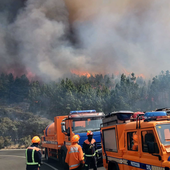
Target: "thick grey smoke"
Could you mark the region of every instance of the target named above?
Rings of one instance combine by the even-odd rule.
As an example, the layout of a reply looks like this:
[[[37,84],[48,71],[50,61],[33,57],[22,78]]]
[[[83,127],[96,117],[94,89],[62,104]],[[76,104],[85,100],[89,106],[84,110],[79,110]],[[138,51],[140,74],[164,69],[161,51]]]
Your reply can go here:
[[[125,70],[130,73],[134,72],[137,74],[151,75],[156,75],[162,70],[169,70],[170,38],[170,34],[169,30],[170,24],[169,22],[170,18],[169,10],[170,2],[167,0],[150,0],[141,2],[134,0],[125,0],[121,2],[118,0],[110,1],[112,0],[91,0],[84,1],[74,0],[70,1],[66,0],[26,0],[28,1],[18,0],[18,4],[14,4],[12,0],[4,1],[7,3],[0,1],[0,7],[1,11],[0,16],[0,71],[12,72],[17,75],[30,72],[44,80],[55,80],[70,72],[70,70],[76,70],[93,73],[121,73]],[[70,28],[71,26],[78,44],[73,44],[69,37],[71,33]]]
[[[99,66],[98,68],[94,67],[96,71],[104,70],[107,72],[121,72],[125,70],[130,73],[133,72],[139,74],[143,73],[145,76],[158,74],[162,70],[166,70],[170,69],[169,65],[170,59],[169,54],[170,56],[170,40],[169,38],[170,34],[169,30],[170,24],[170,15],[168,11],[170,10],[170,1],[166,0],[161,1],[157,0],[141,1],[130,0],[120,1],[117,0],[113,1],[110,0],[106,1],[100,1],[100,3],[96,4],[91,7],[91,13],[87,8],[78,12],[85,18],[89,18],[92,13],[93,15],[92,19],[78,21],[74,24],[79,34],[80,40],[84,47],[88,53],[95,66]]]

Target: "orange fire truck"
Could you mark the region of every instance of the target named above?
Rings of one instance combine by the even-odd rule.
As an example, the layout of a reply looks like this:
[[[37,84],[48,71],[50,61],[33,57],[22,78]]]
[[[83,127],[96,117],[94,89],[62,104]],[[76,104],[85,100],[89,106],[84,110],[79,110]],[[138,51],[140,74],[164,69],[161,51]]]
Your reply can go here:
[[[136,121],[131,121],[131,116],[134,113],[130,111],[119,111],[117,112],[113,112],[109,114],[103,119],[103,123],[101,125],[102,141],[103,163],[104,167],[108,170],[140,170],[144,169],[149,170],[170,170],[170,122],[169,111],[158,111],[146,112],[144,115],[144,119],[137,116]]]
[[[87,139],[87,131],[89,130],[93,131],[93,137],[96,141],[98,150],[98,156],[99,154],[98,160],[100,161],[101,160],[102,162],[102,157],[101,140],[100,125],[102,122],[102,118],[104,117],[104,113],[102,112],[96,112],[96,110],[83,110],[79,111],[72,111],[66,116],[58,116],[54,117],[54,121],[52,124],[48,125],[44,131],[44,136],[41,137],[42,143],[41,147],[42,149],[42,153],[45,153],[45,158],[49,161],[51,157],[58,160],[63,164],[61,165],[65,166],[65,159],[67,151],[67,147],[72,144],[70,140],[74,134],[78,134],[80,137],[79,143],[82,147],[84,141]]]

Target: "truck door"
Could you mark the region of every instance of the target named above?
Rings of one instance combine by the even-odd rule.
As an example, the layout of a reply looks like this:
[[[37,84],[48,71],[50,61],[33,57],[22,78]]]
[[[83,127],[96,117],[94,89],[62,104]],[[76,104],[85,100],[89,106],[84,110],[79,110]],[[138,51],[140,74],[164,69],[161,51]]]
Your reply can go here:
[[[139,157],[139,147],[138,149],[139,143],[138,134],[138,130],[132,130],[134,131],[129,131],[125,132],[125,154],[123,156],[123,164],[124,170],[139,170],[140,166]]]
[[[122,159],[120,157],[118,145],[117,130],[117,129],[116,125],[105,129],[103,127],[102,134],[104,140],[103,140],[104,156],[105,158],[104,163],[105,168],[106,166],[106,160],[109,162],[107,162],[108,164],[108,169],[112,169],[111,170],[115,168],[115,164],[119,166],[121,166],[121,163],[120,163]]]
[[[161,161],[161,151],[158,144],[158,140],[155,135],[154,130],[155,129],[150,128],[146,130],[140,130],[141,138],[141,155],[140,159],[141,165],[141,169],[151,170],[152,169],[161,169],[162,164]],[[148,153],[151,152],[151,148],[154,153]]]
[[[66,145],[71,145],[70,134],[70,122],[71,121],[67,120],[65,122],[67,135],[65,135],[65,139]]]

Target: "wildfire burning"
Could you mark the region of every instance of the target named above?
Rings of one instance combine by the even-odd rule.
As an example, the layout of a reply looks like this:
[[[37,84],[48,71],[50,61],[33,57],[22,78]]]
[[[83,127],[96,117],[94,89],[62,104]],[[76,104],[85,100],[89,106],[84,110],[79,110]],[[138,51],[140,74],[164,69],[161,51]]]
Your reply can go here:
[[[70,70],[71,73],[79,76],[86,76],[88,78],[92,76],[90,75],[95,75],[86,71],[77,70],[73,69],[74,70]],[[118,76],[122,74],[125,74],[127,76],[131,75],[133,73],[126,71],[128,70],[123,69],[123,70],[124,71],[120,72],[117,71],[113,73],[114,75]],[[144,79],[145,79],[145,78],[144,74],[142,74],[136,75],[135,73],[135,77],[140,77]],[[107,73],[108,75],[112,73],[108,73]]]
[[[35,75],[30,69],[27,69],[23,71],[24,70],[21,70],[17,69],[19,70],[15,69],[9,69],[7,72],[7,74],[13,73],[11,74],[15,77],[13,78],[19,77],[25,74],[27,78],[31,81],[32,80],[38,80],[39,79],[37,75],[36,77],[36,73]]]
[[[123,69],[122,72],[116,71],[115,70],[114,75],[118,76],[122,74],[126,74],[124,75],[128,76],[132,74],[132,72],[130,72],[125,69]],[[142,74],[138,74],[136,75],[135,73],[135,77],[142,77],[144,80],[145,78],[144,74],[140,73]]]
[[[78,70],[71,70],[71,73],[74,74],[81,76],[86,76],[87,78],[91,77],[92,74],[88,73],[90,72],[86,72]]]

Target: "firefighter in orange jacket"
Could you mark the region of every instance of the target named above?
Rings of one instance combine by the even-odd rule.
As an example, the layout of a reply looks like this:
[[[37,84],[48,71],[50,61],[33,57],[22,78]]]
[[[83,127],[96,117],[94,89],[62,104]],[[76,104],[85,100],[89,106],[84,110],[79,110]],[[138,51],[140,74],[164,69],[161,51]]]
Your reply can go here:
[[[41,140],[40,139],[38,136],[34,136],[32,139],[32,145],[26,149],[26,162],[27,160],[26,166],[26,170],[39,170],[41,163],[41,157],[42,157],[40,149],[38,148],[38,144],[39,145]]]
[[[87,133],[88,139],[85,140],[83,144],[83,150],[85,158],[85,169],[88,170],[89,170],[91,164],[92,164],[93,170],[97,170],[97,160],[96,156],[97,148],[95,139],[93,139],[93,132],[89,131]]]
[[[138,138],[137,134],[133,134],[133,138],[132,136],[133,140],[134,144],[133,143],[132,150],[137,151],[138,149]]]
[[[67,153],[65,161],[68,165],[69,166],[69,170],[81,170],[83,168],[84,164],[84,158],[82,149],[80,145],[78,145],[79,139],[80,139],[79,135],[74,135],[71,140],[72,144],[69,147],[67,151]]]

